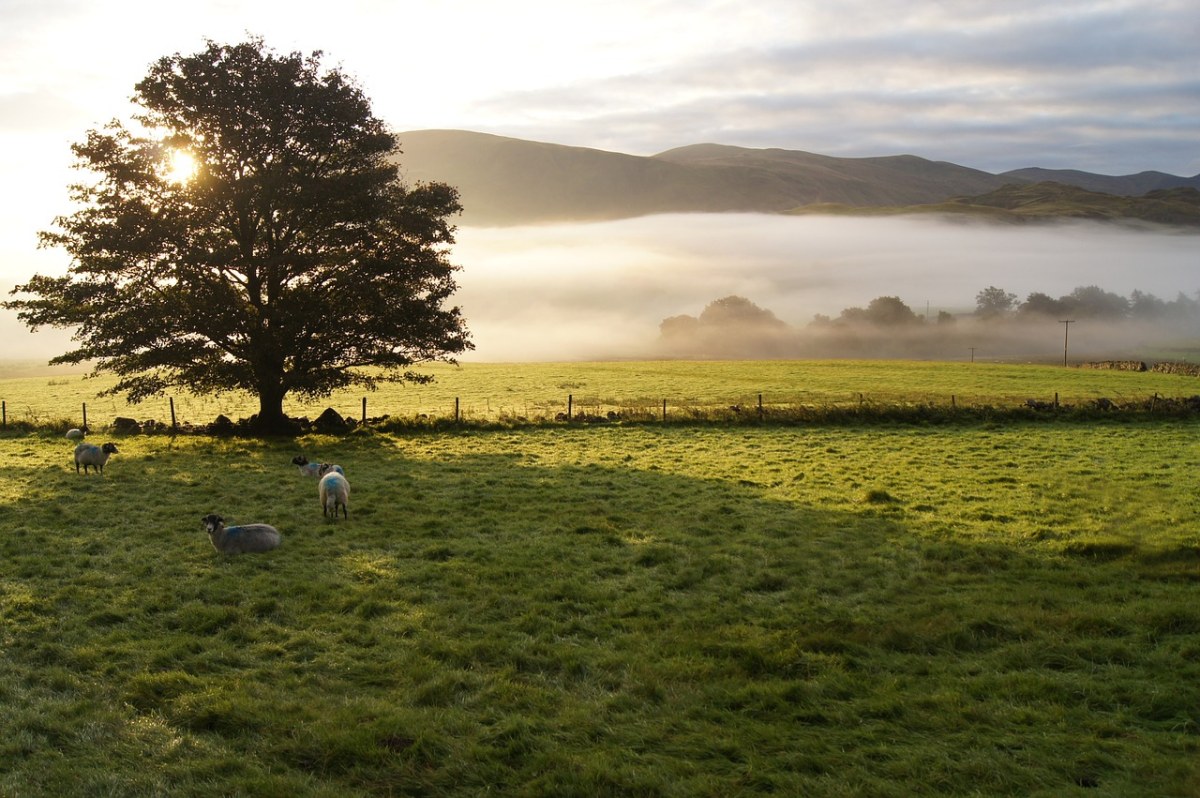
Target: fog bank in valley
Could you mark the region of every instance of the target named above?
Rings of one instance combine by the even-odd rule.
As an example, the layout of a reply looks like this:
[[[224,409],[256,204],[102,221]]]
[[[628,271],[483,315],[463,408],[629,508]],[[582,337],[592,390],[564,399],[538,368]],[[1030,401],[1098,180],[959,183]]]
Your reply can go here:
[[[677,357],[911,357],[953,359],[975,358],[1061,358],[1064,328],[1053,318],[986,328],[970,320],[978,292],[994,285],[1024,301],[1034,291],[1059,298],[1085,285],[1128,297],[1135,289],[1170,302],[1181,292],[1194,299],[1200,286],[1200,234],[1143,231],[1092,223],[1016,226],[906,218],[869,219],[728,214],[648,216],[624,221],[502,228],[460,227],[451,260],[462,266],[455,302],[461,305],[477,348],[460,359],[468,361],[523,361]],[[773,314],[784,326],[758,335],[709,335],[699,348],[661,339],[660,324],[670,317],[699,316],[710,303],[728,296],[742,297]],[[1069,328],[1071,360],[1124,355],[1181,338],[1179,328],[1103,324],[1080,320]],[[897,297],[927,322],[922,329],[876,331],[811,326],[817,313],[836,319],[845,308],[864,308],[876,297]],[[70,347],[70,332],[45,328],[35,335],[27,333],[10,311],[0,311],[0,358],[48,359]],[[935,322],[943,311],[959,316],[949,328]],[[5,275],[4,295],[26,276]]]
[[[896,296],[933,325],[941,312],[969,315],[981,290],[994,285],[1024,300],[1035,291],[1059,298],[1085,285],[1128,297],[1135,289],[1170,302],[1181,292],[1194,298],[1200,286],[1200,236],[1089,223],[1014,226],[930,219],[806,217],[731,214],[654,216],[615,222],[511,228],[460,228],[454,261],[464,266],[459,297],[477,346],[464,360],[502,361],[669,357],[674,356],[749,357],[1049,357],[1062,354],[1064,327],[1055,318],[1006,326],[1002,334],[961,317],[932,345],[927,333],[871,335],[866,331],[817,329],[809,325],[817,314],[836,318],[845,308],[866,306],[875,297]],[[699,316],[710,302],[731,295],[743,297],[774,314],[787,329],[760,336],[755,345],[716,336],[702,352],[661,341],[659,323],[672,316]],[[1180,329],[1092,323],[1082,319],[1069,329],[1072,358],[1124,356],[1129,350],[1178,340]]]

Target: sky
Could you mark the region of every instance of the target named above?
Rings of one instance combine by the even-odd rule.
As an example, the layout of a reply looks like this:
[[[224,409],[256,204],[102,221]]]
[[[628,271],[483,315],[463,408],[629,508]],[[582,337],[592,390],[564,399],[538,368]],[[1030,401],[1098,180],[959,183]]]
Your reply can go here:
[[[345,0],[335,3],[300,0],[197,0],[184,4],[126,0],[0,0],[0,293],[35,273],[63,273],[63,253],[36,249],[36,234],[69,209],[65,187],[74,177],[69,146],[113,118],[129,119],[133,87],[160,56],[200,51],[206,39],[231,44],[255,35],[279,52],[322,50],[326,65],[338,65],[360,83],[378,115],[396,130],[455,128],[640,155],[700,142],[792,149],[846,157],[912,154],[994,172],[1033,165],[1125,175],[1151,169],[1189,177],[1200,172],[1200,7],[1196,0],[838,0],[444,0]]]

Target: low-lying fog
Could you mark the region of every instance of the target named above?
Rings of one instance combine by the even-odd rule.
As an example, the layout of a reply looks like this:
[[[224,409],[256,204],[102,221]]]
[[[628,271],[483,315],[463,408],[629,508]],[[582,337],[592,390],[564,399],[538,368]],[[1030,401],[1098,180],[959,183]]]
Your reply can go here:
[[[460,228],[452,260],[463,267],[456,301],[462,306],[476,347],[463,361],[521,361],[661,357],[679,353],[663,346],[658,325],[669,316],[699,316],[709,302],[732,295],[746,298],[788,324],[788,343],[757,352],[709,352],[713,356],[928,356],[966,359],[972,346],[977,357],[1061,356],[1064,327],[1055,320],[1027,326],[1027,343],[1003,351],[965,319],[945,335],[946,343],[938,352],[904,350],[897,336],[888,336],[885,346],[867,341],[846,352],[805,345],[821,334],[808,327],[816,313],[835,318],[847,307],[865,307],[878,296],[896,296],[920,316],[935,320],[940,312],[971,313],[978,292],[993,285],[1024,300],[1034,291],[1058,298],[1086,285],[1127,297],[1136,289],[1170,302],[1181,292],[1194,299],[1200,286],[1200,235],[1141,231],[1090,223],[1045,226],[1010,226],[925,219],[870,219],[700,214],[655,216],[623,221],[505,228]],[[1072,359],[1098,357],[1179,337],[1179,331],[1119,330],[1079,321],[1069,329]],[[1,358],[47,358],[65,350],[70,335],[54,329],[29,336],[8,311],[0,311]]]
[[[800,340],[795,346],[773,347],[763,356],[904,356],[911,354],[897,347],[836,352],[802,343],[818,333],[806,329],[816,313],[835,318],[847,307],[864,307],[879,296],[896,296],[920,316],[935,320],[940,312],[971,313],[979,291],[994,285],[1024,301],[1034,291],[1058,298],[1081,286],[1094,286],[1127,298],[1135,289],[1170,302],[1181,292],[1194,298],[1200,285],[1200,235],[1142,231],[1088,222],[1048,226],[1013,226],[928,219],[868,219],[727,214],[723,215],[665,215],[613,222],[513,228],[461,228],[454,260],[464,266],[459,297],[477,347],[465,360],[484,361],[655,357],[670,353],[659,342],[659,323],[677,315],[698,316],[709,302],[734,294],[776,314]],[[1055,320],[1030,333],[1027,349],[988,352],[987,336],[976,336],[965,319],[961,347],[949,342],[946,357],[969,357],[973,345],[978,356],[1040,356],[1062,352],[1064,327]],[[1080,322],[1070,328],[1071,354],[1104,356],[1136,336],[1132,346],[1146,345],[1156,336],[1153,330],[1115,331]]]

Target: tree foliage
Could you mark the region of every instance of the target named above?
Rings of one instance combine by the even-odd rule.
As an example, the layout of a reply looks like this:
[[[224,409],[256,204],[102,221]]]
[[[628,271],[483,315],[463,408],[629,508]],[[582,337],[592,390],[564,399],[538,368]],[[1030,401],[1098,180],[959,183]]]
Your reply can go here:
[[[866,309],[855,307],[847,308],[842,311],[838,321],[842,323],[853,323],[860,322],[880,326],[900,326],[920,324],[922,320],[898,297],[894,296],[882,296],[871,300]]]
[[[320,53],[278,55],[256,39],[232,46],[212,43],[196,55],[162,57],[136,86],[133,101],[140,108],[129,123],[114,122],[73,147],[79,167],[95,178],[70,187],[78,210],[55,220],[57,229],[42,233],[42,245],[64,249],[72,258],[66,277],[36,276],[13,292],[30,297],[3,303],[32,328],[44,325],[76,328],[76,348],[52,360],[58,363],[94,362],[94,368],[121,376],[112,390],[136,401],[177,386],[199,393],[243,389],[260,397],[259,423],[266,429],[285,425],[281,402],[289,392],[316,398],[352,385],[372,388],[379,381],[427,380],[409,367],[434,360],[448,360],[472,346],[459,309],[446,304],[457,287],[449,254],[455,229],[447,219],[461,210],[456,189],[441,183],[407,185],[399,179],[397,139],[373,113],[364,93],[339,69],[322,70]],[[196,163],[196,172],[186,181],[171,174],[170,163],[182,151]]]
[[[1008,315],[1017,305],[1018,296],[995,286],[989,286],[979,292],[976,296],[976,315],[982,318],[994,318]]]
[[[777,318],[772,311],[762,308],[746,298],[731,295],[714,301],[708,304],[699,316],[700,324],[711,327],[728,326],[734,325],[739,326],[776,328],[784,326],[783,322]]]

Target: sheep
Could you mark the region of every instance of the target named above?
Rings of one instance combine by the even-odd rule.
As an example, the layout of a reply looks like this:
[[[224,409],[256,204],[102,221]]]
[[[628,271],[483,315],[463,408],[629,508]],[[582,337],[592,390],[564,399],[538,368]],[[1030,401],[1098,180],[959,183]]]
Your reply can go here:
[[[65,437],[70,440],[81,440],[85,437],[87,430],[86,428],[73,428],[66,431]]]
[[[271,525],[258,523],[225,527],[224,517],[216,514],[208,514],[201,519],[215,550],[223,554],[256,553],[272,550],[280,545],[282,538],[280,532]]]
[[[344,470],[340,465],[328,463],[310,463],[304,455],[299,455],[293,458],[292,463],[297,466],[301,475],[307,477],[320,477],[331,471],[344,475]]]
[[[344,517],[348,519],[348,499],[350,491],[349,483],[343,475],[334,471],[330,471],[321,477],[318,487],[320,501],[323,511],[323,516],[331,516],[336,521],[338,505],[341,506]]]
[[[89,467],[95,467],[98,473],[102,474],[104,466],[111,454],[118,453],[116,446],[112,443],[105,443],[101,446],[81,442],[74,450],[74,461],[77,474],[82,464],[86,475]]]

